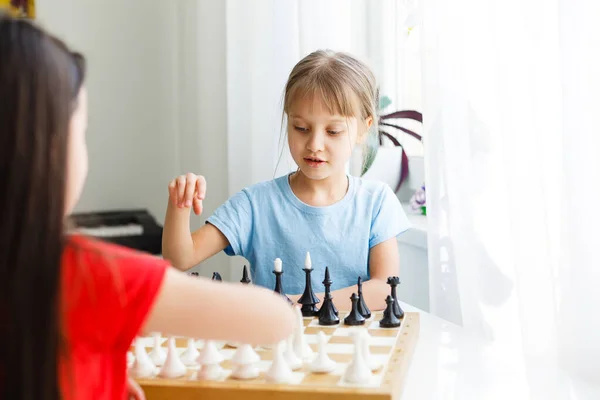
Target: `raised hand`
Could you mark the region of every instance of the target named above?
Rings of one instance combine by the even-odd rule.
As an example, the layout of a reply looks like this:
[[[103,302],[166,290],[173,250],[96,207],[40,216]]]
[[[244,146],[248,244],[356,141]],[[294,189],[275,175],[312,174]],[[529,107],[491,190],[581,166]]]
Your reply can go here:
[[[175,206],[179,208],[186,208],[193,207],[193,210],[196,215],[200,215],[202,212],[202,202],[206,194],[206,181],[204,177],[200,175],[196,175],[192,173],[187,173],[176,178],[171,181],[168,186],[169,194],[169,201]]]

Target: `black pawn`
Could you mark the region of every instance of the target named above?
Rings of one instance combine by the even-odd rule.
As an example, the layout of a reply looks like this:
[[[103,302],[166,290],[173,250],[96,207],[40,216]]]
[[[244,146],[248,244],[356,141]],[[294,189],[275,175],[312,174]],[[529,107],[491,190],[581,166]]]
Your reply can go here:
[[[328,267],[326,267],[325,273],[325,277],[323,283],[325,287],[324,301],[319,312],[319,325],[335,325],[339,323],[338,312],[332,300],[330,288],[332,282],[330,278],[329,273]]]
[[[396,292],[396,288],[399,284],[400,282],[399,277],[395,276],[393,277],[388,277],[387,282],[391,287],[391,296],[393,300],[393,310],[396,317],[400,319],[404,317],[404,313],[399,304],[397,298]]]
[[[249,277],[248,270],[246,265],[244,265],[243,270],[243,275],[241,280],[239,281],[244,284],[249,284],[251,283],[251,279]]]
[[[379,321],[380,327],[384,328],[388,328],[399,327],[401,323],[400,319],[396,317],[393,304],[395,302],[391,295],[387,295],[386,302],[387,306],[383,313],[383,318]]]
[[[275,292],[281,295],[291,304],[293,304],[292,300],[288,298],[284,291],[283,290],[282,285],[281,276],[283,273],[283,271],[279,271],[273,270],[272,272],[274,273],[276,278],[276,282],[274,292]]]
[[[353,326],[358,325],[364,325],[365,319],[358,311],[357,305],[358,301],[358,297],[356,293],[353,293],[350,298],[352,302],[352,308],[348,316],[344,320],[344,324]]]
[[[303,317],[312,317],[318,315],[319,310],[316,306],[320,301],[313,292],[311,280],[311,275],[312,269],[303,268],[306,274],[305,287],[304,293],[298,301],[299,304],[302,304],[301,310]]]
[[[358,279],[358,305],[357,303],[358,312],[366,319],[370,318],[371,317],[371,313],[364,299],[362,291],[362,280],[360,276]]]
[[[221,275],[217,272],[213,272],[212,280],[218,281],[222,281],[222,279]]]

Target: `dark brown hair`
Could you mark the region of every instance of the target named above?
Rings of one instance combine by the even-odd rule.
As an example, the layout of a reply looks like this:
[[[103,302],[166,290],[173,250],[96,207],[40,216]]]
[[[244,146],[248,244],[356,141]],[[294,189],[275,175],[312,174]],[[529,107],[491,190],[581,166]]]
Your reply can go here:
[[[84,78],[85,69],[83,57],[70,51],[63,43],[29,21],[0,14],[0,398],[20,400],[52,400],[61,398],[58,378],[62,325],[60,306],[61,259],[65,241],[65,187],[69,125]]]

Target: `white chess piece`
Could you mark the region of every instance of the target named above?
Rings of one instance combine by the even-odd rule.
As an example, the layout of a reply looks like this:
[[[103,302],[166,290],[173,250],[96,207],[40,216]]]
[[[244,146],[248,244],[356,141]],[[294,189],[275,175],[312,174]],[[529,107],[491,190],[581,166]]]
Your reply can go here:
[[[258,377],[259,371],[255,364],[260,361],[260,357],[249,344],[243,344],[238,349],[231,360],[235,367],[230,376],[235,379],[252,379]]]
[[[304,329],[303,318],[302,313],[299,307],[294,307],[296,314],[297,321],[294,333],[294,339],[293,343],[294,347],[294,351],[297,356],[302,359],[310,359],[314,355],[313,351],[306,341],[304,333]]]
[[[364,336],[358,332],[353,333],[354,344],[353,357],[344,374],[343,378],[346,383],[355,384],[366,384],[372,379],[372,371],[366,363],[363,356],[364,352],[362,345],[362,341],[364,340]]]
[[[287,338],[287,344],[285,349],[284,356],[288,364],[293,371],[300,369],[303,365],[303,361],[295,354],[294,347],[294,333]]]
[[[186,375],[187,369],[179,357],[175,343],[175,337],[168,337],[168,347],[167,356],[163,366],[159,372],[159,376],[166,378],[176,378]]]
[[[307,251],[305,259],[305,268],[308,269],[312,269],[312,264],[311,260],[310,253]]]
[[[363,357],[365,362],[372,371],[376,371],[382,367],[382,363],[378,361],[375,357],[373,357],[370,351],[370,341],[371,337],[366,329],[360,331],[363,336],[361,343],[362,348],[363,352]]]
[[[285,341],[280,341],[282,342],[277,343],[272,351],[273,355],[273,360],[270,367],[266,373],[266,380],[271,383],[290,383],[293,377],[293,373],[284,356],[284,347]]]
[[[194,338],[188,338],[187,347],[185,351],[181,354],[180,358],[183,363],[187,366],[194,366],[198,364],[196,360],[199,356],[199,352],[196,347]]]
[[[143,344],[139,338],[136,341],[134,350],[135,352],[135,359],[132,366],[129,371],[132,376],[136,378],[145,378],[150,377],[156,374],[156,367],[148,355]]]
[[[197,374],[197,379],[206,380],[216,380],[221,376],[223,369],[219,364],[224,360],[224,356],[219,351],[214,341],[208,339],[205,343],[203,348],[196,360],[201,366]]]
[[[162,366],[166,360],[167,354],[165,350],[161,346],[160,338],[161,339],[160,333],[153,333],[153,348],[149,355],[149,356],[153,363],[157,366]]]
[[[318,354],[317,356],[311,365],[311,371],[315,373],[329,373],[333,371],[336,367],[337,363],[330,358],[327,354],[326,349],[326,342],[327,338],[325,334],[321,331],[317,334],[318,344]]]
[[[274,261],[274,271],[278,272],[282,272],[282,260],[280,258],[276,258]]]

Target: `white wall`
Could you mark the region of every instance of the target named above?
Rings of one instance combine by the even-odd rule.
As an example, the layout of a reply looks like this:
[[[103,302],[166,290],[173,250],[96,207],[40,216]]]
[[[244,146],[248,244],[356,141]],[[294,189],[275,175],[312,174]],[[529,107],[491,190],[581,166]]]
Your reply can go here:
[[[170,179],[183,172],[192,171],[206,175],[209,189],[205,207],[206,217],[227,197],[226,143],[218,137],[225,134],[225,41],[224,6],[221,2],[184,0],[173,2],[155,0],[137,1],[97,0],[37,0],[38,22],[87,55],[89,66],[88,84],[90,104],[88,143],[90,162],[89,176],[77,211],[135,208],[147,208],[162,225],[167,199],[167,185]],[[224,255],[219,255],[202,269],[205,276],[216,270],[229,277],[229,268]],[[193,27],[190,9],[202,17]],[[192,228],[198,227],[205,219],[196,217],[192,222]],[[192,61],[189,55],[201,57]]]
[[[179,118],[181,131],[181,144],[179,152],[181,156],[181,171],[189,171],[204,175],[207,181],[207,198],[203,203],[205,210],[202,217],[192,216],[191,229],[197,229],[213,211],[229,197],[228,182],[227,118],[226,79],[226,51],[225,2],[209,0],[178,0],[179,50],[180,68],[179,72],[180,108]],[[224,279],[239,279],[237,271],[243,264],[244,260],[238,257],[231,258],[221,252],[194,269],[204,276],[210,276],[214,270],[220,272]],[[235,275],[231,277],[231,269],[236,270]]]
[[[90,108],[89,132],[87,137],[90,159],[89,178],[78,208],[82,211],[136,207],[149,208],[156,216],[164,214],[166,185],[170,177],[178,170],[176,102],[176,49],[173,45],[177,33],[174,7],[165,7],[164,2],[152,1],[143,10],[132,2],[81,0],[38,0],[39,22],[60,36],[76,49],[82,51],[88,59],[88,83]]]

